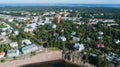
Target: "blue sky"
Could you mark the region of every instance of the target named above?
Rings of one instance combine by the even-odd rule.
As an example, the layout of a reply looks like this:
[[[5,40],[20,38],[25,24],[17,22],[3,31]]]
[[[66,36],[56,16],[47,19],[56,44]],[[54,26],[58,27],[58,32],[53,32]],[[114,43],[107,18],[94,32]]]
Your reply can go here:
[[[0,3],[85,3],[83,4],[88,3],[101,4],[120,4],[120,0],[0,0]]]

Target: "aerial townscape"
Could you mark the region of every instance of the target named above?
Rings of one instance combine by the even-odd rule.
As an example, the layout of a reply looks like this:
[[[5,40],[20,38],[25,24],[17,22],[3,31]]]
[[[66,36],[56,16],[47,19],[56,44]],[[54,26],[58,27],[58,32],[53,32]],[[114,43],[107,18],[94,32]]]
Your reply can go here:
[[[52,6],[34,6],[30,7],[30,6],[21,7],[17,6],[18,7],[0,7],[0,67],[17,67],[20,65],[28,64],[33,63],[45,61],[57,60],[61,60],[67,63],[76,64],[76,66],[66,66],[69,67],[120,67],[120,10],[119,8],[95,7],[82,7]],[[41,67],[43,66],[38,66]],[[55,66],[58,67],[60,66]]]

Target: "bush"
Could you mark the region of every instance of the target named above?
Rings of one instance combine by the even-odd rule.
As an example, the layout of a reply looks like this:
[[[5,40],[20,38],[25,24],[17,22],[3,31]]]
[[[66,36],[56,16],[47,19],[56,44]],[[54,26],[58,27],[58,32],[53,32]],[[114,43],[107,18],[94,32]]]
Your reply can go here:
[[[34,56],[36,55],[36,52],[31,52],[31,55]]]
[[[5,62],[5,59],[2,59],[0,62]]]

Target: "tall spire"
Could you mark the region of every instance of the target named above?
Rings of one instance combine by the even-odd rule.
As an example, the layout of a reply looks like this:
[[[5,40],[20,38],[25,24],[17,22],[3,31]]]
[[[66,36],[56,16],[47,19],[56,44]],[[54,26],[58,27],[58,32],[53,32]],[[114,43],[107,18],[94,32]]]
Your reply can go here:
[[[60,19],[61,21],[60,16],[58,16],[57,21],[58,19],[58,24],[60,24]]]

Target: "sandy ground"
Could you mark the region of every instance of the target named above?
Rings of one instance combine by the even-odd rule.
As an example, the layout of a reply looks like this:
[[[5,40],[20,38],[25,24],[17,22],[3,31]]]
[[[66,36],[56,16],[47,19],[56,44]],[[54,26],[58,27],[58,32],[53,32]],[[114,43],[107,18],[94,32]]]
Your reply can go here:
[[[0,63],[0,67],[17,67],[23,65],[34,63],[42,62],[55,60],[62,59],[62,56],[61,51],[53,51],[51,52],[46,52],[38,54],[37,55],[30,58],[20,59],[22,60],[16,60],[9,62],[7,61],[3,63]]]

